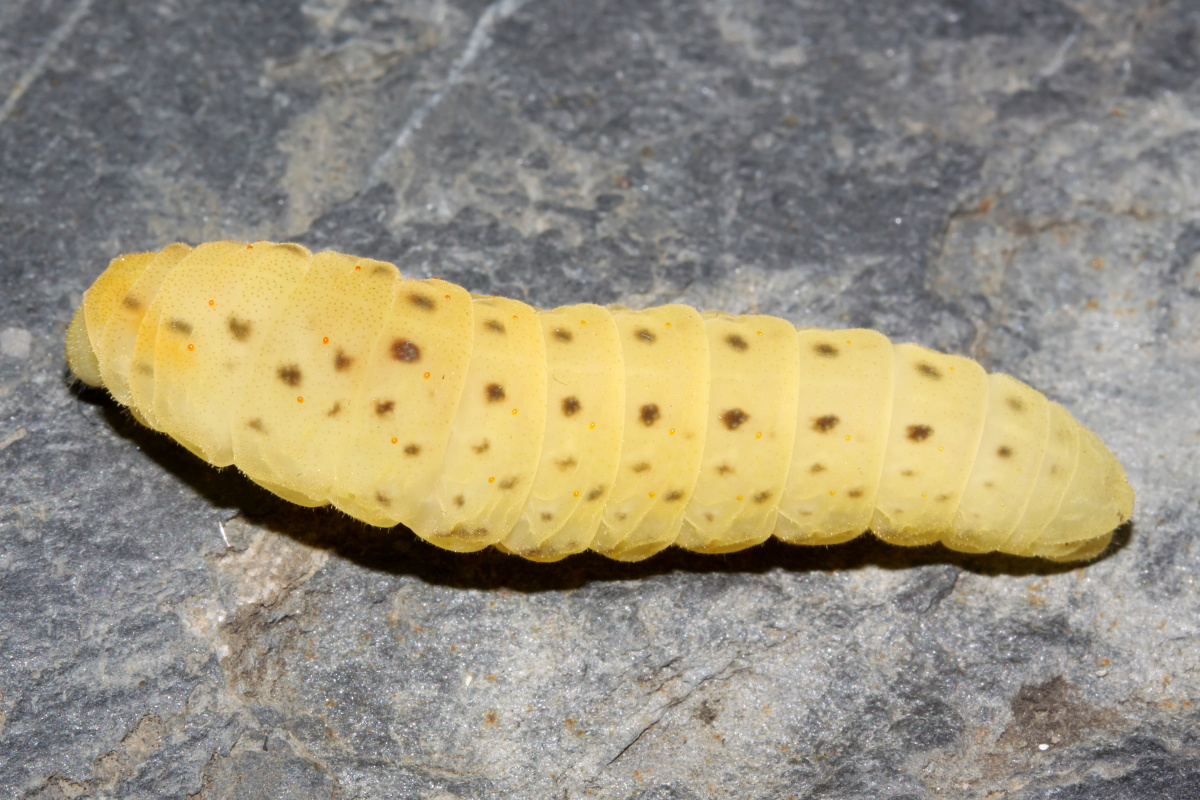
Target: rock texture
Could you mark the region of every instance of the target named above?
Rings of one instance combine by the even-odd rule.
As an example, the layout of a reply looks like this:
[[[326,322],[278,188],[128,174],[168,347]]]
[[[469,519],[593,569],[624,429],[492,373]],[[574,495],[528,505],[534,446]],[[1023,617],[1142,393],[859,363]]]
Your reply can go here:
[[[1200,7],[1189,0],[422,0],[410,2],[180,0],[140,3],[10,0],[0,15],[0,795],[18,798],[788,798],[1192,798],[1200,796],[1200,183]],[[406,270],[545,305],[585,299],[634,305],[673,301],[782,315],[800,324],[872,326],[893,336],[972,356],[1040,387],[1099,433],[1122,458],[1139,496],[1135,519],[1104,559],[1082,568],[860,542],[819,551],[773,545],[722,558],[671,552],[634,566],[584,556],[546,567],[487,552],[465,557],[435,550],[402,531],[377,533],[329,512],[294,509],[139,427],[100,393],[73,390],[65,374],[61,337],[82,292],[115,253],[221,238],[292,239],[396,261]]]

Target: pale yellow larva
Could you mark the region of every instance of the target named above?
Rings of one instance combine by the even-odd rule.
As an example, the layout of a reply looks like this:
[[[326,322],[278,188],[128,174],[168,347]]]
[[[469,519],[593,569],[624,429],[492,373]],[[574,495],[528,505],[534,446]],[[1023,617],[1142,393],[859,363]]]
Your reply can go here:
[[[67,333],[67,359],[79,380],[106,388],[144,424],[166,433],[214,466],[235,464],[254,481],[296,504],[334,506],[374,526],[405,525],[432,543],[461,552],[494,546],[531,559],[551,561],[589,548],[621,560],[640,560],[672,544],[703,553],[729,552],[776,537],[798,544],[841,543],[867,530],[896,545],[942,542],[955,549],[1081,560],[1098,554],[1132,511],[1133,495],[1120,465],[1095,435],[1040,393],[1003,374],[987,375],[976,362],[909,344],[896,345],[874,331],[800,328],[769,316],[735,316],[672,305],[642,310],[582,304],[544,311],[500,297],[475,296],[442,280],[405,280],[391,264],[287,244],[221,242],[118,257],[90,288]]]

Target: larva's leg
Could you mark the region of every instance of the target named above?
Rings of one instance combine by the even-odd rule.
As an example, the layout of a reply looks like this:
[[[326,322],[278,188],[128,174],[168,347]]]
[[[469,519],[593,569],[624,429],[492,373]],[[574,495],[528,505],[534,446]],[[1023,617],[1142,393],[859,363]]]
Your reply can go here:
[[[622,450],[616,479],[603,512],[603,520],[591,548],[615,559],[630,561],[644,559],[675,542],[698,474],[707,423],[709,387],[709,356],[705,323],[698,312],[684,305],[670,305],[639,311],[617,308],[612,311],[619,332],[625,370],[625,402]]]
[[[463,288],[440,280],[396,280],[392,297],[383,304],[386,311],[380,332],[365,350],[346,349],[343,356],[365,369],[365,378],[346,412],[351,414],[355,423],[339,462],[332,501],[338,509],[381,528],[414,520],[439,477],[465,385],[475,336],[473,302]]]
[[[625,407],[625,378],[618,330],[610,312],[595,304],[580,304],[538,313],[546,349],[548,375],[546,431],[538,469],[528,501],[515,528],[502,543],[501,549],[540,561],[552,561],[589,548],[596,534],[605,502],[614,481],[620,459]]]
[[[495,297],[474,298],[474,344],[466,380],[441,474],[412,521],[405,520],[417,534],[441,547],[462,552],[478,550],[502,541],[516,524],[530,492],[540,456],[545,428],[547,385],[545,346],[535,309],[518,301]]]
[[[114,398],[123,405],[134,406],[130,385],[133,358],[140,331],[150,305],[159,292],[164,279],[191,250],[186,244],[172,244],[157,253],[112,311],[97,339],[97,349],[107,355],[103,382]]]
[[[807,328],[796,331],[799,355],[799,394],[795,442],[775,535],[793,544],[831,544],[846,541],[866,532],[873,517],[891,417],[895,372],[893,346],[886,336],[867,329],[831,330]]]
[[[896,380],[892,415],[872,530],[879,538],[895,544],[916,545],[937,542],[952,526],[982,438],[987,407],[988,390],[987,375],[979,364],[967,358],[942,354],[913,344],[894,345],[896,360]]]
[[[959,551],[982,553],[1000,549],[1013,535],[1035,490],[1035,483],[1046,451],[1050,420],[1049,401],[1039,392],[1004,374],[988,375],[988,409],[983,434],[973,468],[960,502],[953,529],[942,540],[949,547]]]
[[[784,320],[767,316],[737,316],[705,311],[711,374],[706,438],[699,476],[676,544],[693,551],[710,553],[731,552],[765,541],[775,530],[777,513],[793,455],[800,380],[798,346],[795,328]]]
[[[1079,458],[1079,426],[1067,411],[1057,404],[1049,403],[1049,423],[1046,438],[1046,451],[1041,463],[1035,483],[1035,488],[1013,533],[1001,549],[1005,552],[1021,555],[1030,555],[1039,538],[1062,504]]]

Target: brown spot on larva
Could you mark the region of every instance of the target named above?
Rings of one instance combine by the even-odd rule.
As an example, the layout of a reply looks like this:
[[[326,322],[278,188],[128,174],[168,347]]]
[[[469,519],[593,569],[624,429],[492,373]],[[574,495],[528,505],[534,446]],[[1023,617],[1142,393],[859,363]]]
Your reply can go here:
[[[812,428],[817,432],[826,433],[833,429],[839,424],[840,420],[836,415],[825,415],[814,420]]]
[[[504,389],[500,384],[492,383],[487,385],[485,391],[488,402],[498,402],[504,400],[506,396]]]
[[[950,499],[950,494],[941,494],[936,498],[938,502],[944,502]]]
[[[848,491],[847,494],[850,498],[854,498],[856,499],[864,495],[864,491],[860,488],[855,488]]]
[[[997,451],[997,455],[1001,458],[1009,458],[1013,455],[1013,451],[1010,447],[1006,446],[1001,446]]]
[[[392,358],[398,361],[409,363],[420,361],[420,350],[417,344],[407,339],[401,338],[397,338],[391,343],[390,348]]]
[[[990,481],[985,481],[983,485],[984,485],[985,488],[994,488],[994,482]]]
[[[372,272],[371,271],[372,276],[382,276],[391,274],[391,270],[389,267],[381,265],[377,265],[373,267]]]
[[[825,471],[826,467],[822,464],[818,462],[819,463],[813,463],[810,467],[810,473],[816,474]]]
[[[549,522],[553,520],[553,515],[551,512],[547,512],[543,511],[540,515],[541,520],[545,522]]]
[[[912,477],[916,474],[913,470],[909,469],[904,469],[906,470],[902,470],[900,474],[905,477]]]
[[[942,375],[941,371],[936,367],[926,362],[921,362],[916,365],[917,372],[932,379],[940,379]]]
[[[1006,397],[1006,405],[1015,412],[1023,412],[1025,409],[1025,404],[1021,399],[1015,396]]]
[[[771,496],[771,492],[766,490],[759,492],[752,497],[753,501],[760,504],[768,500]]]
[[[705,518],[708,522],[712,522],[714,519],[714,514],[711,512],[705,512],[705,515],[704,513]]]
[[[660,417],[660,412],[657,404],[646,404],[641,407],[640,412],[640,418],[643,424],[648,427],[653,425]]]
[[[589,501],[594,501],[600,499],[603,495],[605,491],[605,486],[598,486],[590,491],[585,498]]]
[[[518,482],[519,478],[514,476],[503,479],[498,485],[498,489],[507,490],[514,488]]]
[[[153,368],[144,362],[140,362],[135,365],[135,369],[138,374],[145,375],[153,375]]]
[[[395,405],[394,401],[389,400],[385,401],[375,401],[375,413],[380,416],[393,412]]]
[[[425,295],[417,293],[410,293],[408,297],[411,304],[424,310],[434,310],[436,307],[436,302],[431,298]]]
[[[253,418],[246,423],[248,428],[260,432],[265,432],[265,426],[263,422],[260,418]]]
[[[818,356],[826,358],[833,358],[838,356],[839,352],[837,347],[832,344],[823,342],[814,345],[813,350]]]
[[[577,466],[578,462],[573,456],[569,456],[564,459],[556,459],[555,462],[556,466],[562,471],[567,471]]]
[[[459,494],[454,497],[453,501],[457,507],[461,507],[465,505],[465,499],[463,495]]]
[[[647,329],[643,328],[638,330],[635,335],[640,340],[646,343],[652,343],[656,341],[656,337],[655,334]]]
[[[731,333],[725,337],[725,341],[732,349],[740,351],[744,351],[748,349],[748,343],[739,335],[735,333]]]
[[[749,415],[739,408],[734,408],[726,411],[721,414],[719,418],[722,423],[730,430],[735,430],[749,419]]]
[[[124,308],[135,311],[141,309],[141,302],[136,297],[131,294],[126,294],[121,303]]]
[[[277,371],[278,378],[283,382],[294,387],[299,385],[302,379],[302,375],[298,365],[292,364],[280,366]]]
[[[340,401],[335,401],[335,402],[327,414],[327,416],[331,417],[336,416],[340,413],[342,407],[341,406]]]
[[[506,332],[505,326],[499,320],[491,319],[484,322],[485,328],[494,333],[503,334]]]
[[[577,397],[573,396],[562,399],[562,413],[566,416],[572,416],[580,410],[581,406],[580,402]]]
[[[735,469],[726,463],[722,463],[717,467],[717,471],[719,475],[725,475],[734,473]]]
[[[648,462],[643,461],[631,466],[632,471],[639,474],[649,471],[652,467]]]
[[[1059,470],[1059,466],[1056,462],[1056,464],[1051,465],[1049,472],[1052,475],[1056,475]]]
[[[457,524],[448,535],[466,539],[475,538],[479,538],[487,535],[488,531],[487,527],[479,527],[472,530],[461,524]]]
[[[335,370],[341,372],[349,369],[352,364],[354,359],[346,354],[342,349],[339,349],[335,356],[334,362]]]
[[[910,440],[916,442],[920,442],[929,438],[933,433],[933,429],[927,425],[919,424],[917,425],[909,425],[907,428],[907,435]]]
[[[488,451],[490,447],[490,441],[485,438],[480,444],[471,446],[473,451],[477,454],[482,454]]]
[[[558,341],[565,342],[569,342],[573,340],[573,334],[568,330],[556,328],[554,332],[555,337]]]
[[[169,324],[170,329],[189,336],[193,331],[193,326],[188,322],[182,319],[177,318],[173,318]]]
[[[244,341],[249,338],[252,330],[252,323],[248,320],[242,320],[232,316],[228,320],[228,327],[231,334],[236,341]]]
[[[663,499],[666,502],[672,502],[680,500],[684,497],[684,492],[680,490],[672,490],[665,495]]]
[[[619,521],[624,521],[628,516],[626,512],[620,511],[615,514],[616,519]]]
[[[391,501],[390,497],[382,493],[377,491],[375,496],[376,501],[382,506],[387,507],[391,505]]]
[[[404,449],[404,453],[408,456],[416,456],[420,454],[421,450],[421,446],[415,443],[411,443],[406,445]]]

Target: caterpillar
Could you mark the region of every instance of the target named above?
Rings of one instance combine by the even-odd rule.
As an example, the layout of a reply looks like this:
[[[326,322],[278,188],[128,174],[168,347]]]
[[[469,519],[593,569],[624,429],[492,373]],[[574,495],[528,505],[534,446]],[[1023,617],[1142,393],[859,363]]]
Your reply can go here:
[[[76,379],[105,389],[136,418],[219,468],[233,463],[254,482],[295,504],[334,507],[374,527],[404,525],[434,545],[464,553],[491,546],[532,560],[552,561],[589,549],[619,560],[641,560],[673,544],[702,553],[734,552],[774,537],[810,546],[848,541],[866,531],[897,545],[943,544],[958,551],[1005,553],[1064,561],[1096,557],[1131,514],[1134,496],[1120,464],[1095,434],[1042,394],[1005,374],[988,374],[976,361],[890,340],[873,330],[798,328],[778,317],[697,311],[683,304],[644,309],[580,304],[546,311],[503,297],[476,295],[441,279],[407,279],[390,263],[287,244],[219,242],[116,257],[87,292],[66,333],[66,357]]]

